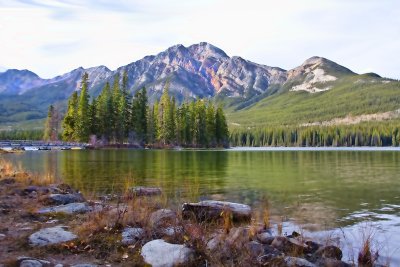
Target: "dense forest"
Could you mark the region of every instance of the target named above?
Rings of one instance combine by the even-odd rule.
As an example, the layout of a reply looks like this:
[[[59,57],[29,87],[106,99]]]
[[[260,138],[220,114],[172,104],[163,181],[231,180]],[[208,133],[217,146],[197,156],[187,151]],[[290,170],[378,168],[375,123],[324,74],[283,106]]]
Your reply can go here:
[[[225,115],[221,107],[216,107],[209,101],[201,99],[192,102],[187,101],[178,106],[174,97],[169,97],[169,83],[167,82],[160,100],[149,106],[146,88],[137,91],[133,97],[129,94],[127,86],[128,82],[126,72],[123,76],[121,85],[119,75],[115,75],[113,84],[106,83],[99,96],[90,100],[88,92],[88,76],[86,72],[82,77],[80,95],[76,90],[69,99],[67,111],[62,122],[62,139],[66,141],[87,142],[104,145],[113,144],[136,144],[142,146],[147,145],[159,147],[173,146],[177,145],[185,147],[210,147],[229,146],[229,134]],[[54,107],[50,106],[45,128],[44,139],[51,140],[57,139],[57,124],[59,116]]]
[[[335,147],[340,146],[400,146],[400,122],[391,123],[387,122],[372,122],[354,125],[348,125],[295,127],[253,128],[236,128],[230,130],[230,144],[233,146],[248,146],[252,147],[267,146],[295,146],[310,147],[331,146]]]

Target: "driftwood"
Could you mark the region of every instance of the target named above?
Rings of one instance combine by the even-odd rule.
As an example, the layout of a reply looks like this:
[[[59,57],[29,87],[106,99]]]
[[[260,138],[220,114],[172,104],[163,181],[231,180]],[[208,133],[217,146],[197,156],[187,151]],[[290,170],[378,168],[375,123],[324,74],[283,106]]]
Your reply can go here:
[[[221,219],[224,215],[232,216],[232,221],[249,221],[251,218],[251,210],[250,206],[243,204],[229,202],[208,200],[195,203],[184,203],[182,207],[182,215],[187,218],[194,217],[200,221],[209,221]]]

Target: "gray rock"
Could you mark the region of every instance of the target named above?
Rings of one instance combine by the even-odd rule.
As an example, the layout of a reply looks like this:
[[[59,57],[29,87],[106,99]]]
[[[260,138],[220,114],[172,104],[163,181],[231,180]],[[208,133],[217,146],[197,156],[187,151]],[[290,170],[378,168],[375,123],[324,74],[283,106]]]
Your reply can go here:
[[[4,240],[6,237],[6,235],[4,234],[0,234],[0,240]]]
[[[57,264],[53,267],[63,267],[63,264]]]
[[[81,193],[71,193],[69,194],[51,194],[44,199],[44,202],[50,205],[63,205],[71,203],[85,202],[85,200]]]
[[[31,257],[22,256],[17,258],[17,263],[19,263],[19,266],[32,267],[49,266],[52,264],[48,261],[40,259],[33,258]]]
[[[241,247],[243,246],[250,241],[250,235],[251,235],[249,227],[237,227],[230,229],[229,233],[226,239],[227,244],[237,247]]]
[[[161,234],[167,236],[174,236],[178,234],[183,232],[183,228],[178,226],[176,227],[170,227],[164,228],[159,231],[160,233]]]
[[[127,245],[129,245],[134,244],[140,240],[144,237],[145,233],[144,229],[140,228],[132,228],[128,227],[124,229],[122,233],[122,244]]]
[[[195,203],[184,203],[182,207],[182,214],[186,217],[191,217],[193,214],[199,221],[215,220],[221,218],[221,214],[224,212],[231,212],[233,221],[249,221],[251,218],[251,210],[250,206],[243,204],[229,202],[208,200]]]
[[[318,257],[330,258],[331,259],[341,260],[343,255],[341,250],[337,247],[332,245],[328,245],[330,246],[320,247],[315,253],[315,255]]]
[[[246,249],[248,254],[253,258],[255,258],[259,257],[259,256],[264,254],[264,248],[263,244],[260,243],[256,241],[250,241],[252,242],[248,242],[245,246]]]
[[[173,244],[168,243],[161,239],[157,239],[147,243],[142,247],[141,254],[147,264],[149,264],[154,267],[170,267],[180,265],[188,266],[193,259],[195,254],[193,250],[183,245]]]
[[[350,267],[355,266],[350,264],[349,264],[345,262],[338,260],[326,258],[320,258],[316,263],[317,266],[322,267]],[[373,267],[377,267],[376,265]]]
[[[172,225],[176,224],[177,220],[177,216],[176,212],[173,211],[168,209],[161,209],[156,211],[151,214],[149,220],[150,226],[154,228],[158,228]]]
[[[288,256],[284,258],[285,262],[288,266],[295,267],[315,267],[316,265],[304,259],[295,257],[290,257]]]
[[[30,245],[35,246],[42,246],[61,243],[69,241],[74,239],[78,237],[74,234],[68,231],[64,230],[64,226],[56,226],[54,227],[42,229],[41,230],[30,235],[29,240]]]
[[[257,234],[257,238],[260,243],[265,244],[270,245],[274,239],[275,238],[271,233],[267,232],[264,232]]]
[[[38,212],[40,214],[59,213],[73,214],[76,213],[85,213],[91,211],[91,210],[90,206],[86,203],[71,203],[69,204],[56,206],[45,208],[40,209]]]
[[[161,188],[153,187],[147,187],[137,186],[139,187],[134,187],[130,189],[130,192],[129,192],[131,196],[146,196],[161,195],[162,193],[162,192]]]
[[[79,264],[73,265],[70,267],[97,267],[98,265],[91,264],[87,263],[82,263],[84,264]]]
[[[31,260],[25,260],[21,261],[20,265],[18,266],[23,267],[41,267],[43,266],[41,262],[37,260],[33,260],[33,259]]]
[[[307,249],[307,246],[298,240],[294,238],[289,238],[281,236],[278,236],[272,241],[271,246],[281,251],[286,252],[296,252],[301,254],[302,253]]]

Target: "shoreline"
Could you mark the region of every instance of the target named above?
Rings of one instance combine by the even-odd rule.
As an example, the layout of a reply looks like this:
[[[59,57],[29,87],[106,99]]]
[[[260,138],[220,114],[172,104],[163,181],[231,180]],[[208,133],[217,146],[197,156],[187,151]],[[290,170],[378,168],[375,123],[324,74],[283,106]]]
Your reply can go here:
[[[54,266],[59,263],[68,266],[90,262],[91,266],[105,265],[120,266],[142,266],[147,263],[157,266],[157,256],[146,254],[146,248],[154,246],[161,251],[168,250],[170,254],[178,251],[187,253],[187,257],[176,259],[175,264],[186,266],[219,266],[223,265],[256,266],[329,266],[354,266],[341,261],[342,251],[333,243],[320,244],[296,232],[286,235],[282,234],[282,225],[270,222],[268,206],[264,209],[262,214],[255,214],[251,207],[237,203],[224,202],[202,203],[182,203],[182,208],[172,208],[166,205],[165,197],[161,188],[129,187],[120,195],[83,196],[79,191],[65,184],[53,184],[53,180],[46,180],[42,177],[34,177],[27,173],[14,171],[11,166],[4,165],[0,172],[2,225],[0,242],[2,249],[1,253],[7,253],[7,257],[0,262],[8,266],[20,266],[24,260],[42,262],[42,266]],[[34,237],[41,236],[40,240],[49,240],[53,237],[41,235],[54,231],[72,238],[49,244],[33,244]]]

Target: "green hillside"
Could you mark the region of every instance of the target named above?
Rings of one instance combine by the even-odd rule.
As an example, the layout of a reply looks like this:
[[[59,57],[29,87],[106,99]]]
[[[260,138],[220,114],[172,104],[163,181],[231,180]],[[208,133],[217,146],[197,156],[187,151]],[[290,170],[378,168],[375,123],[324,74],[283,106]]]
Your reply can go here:
[[[229,106],[227,115],[231,126],[241,126],[245,127],[254,126],[269,126],[286,125],[295,126],[306,123],[326,121],[336,118],[341,118],[351,115],[355,116],[363,114],[372,114],[381,112],[394,111],[400,108],[400,82],[398,81],[379,78],[369,74],[367,75],[356,75],[346,76],[338,80],[333,84],[333,88],[325,92],[313,93],[302,91],[293,92],[288,90],[286,84],[278,93],[268,97],[263,98],[259,101],[245,108],[238,110],[236,105]]]

